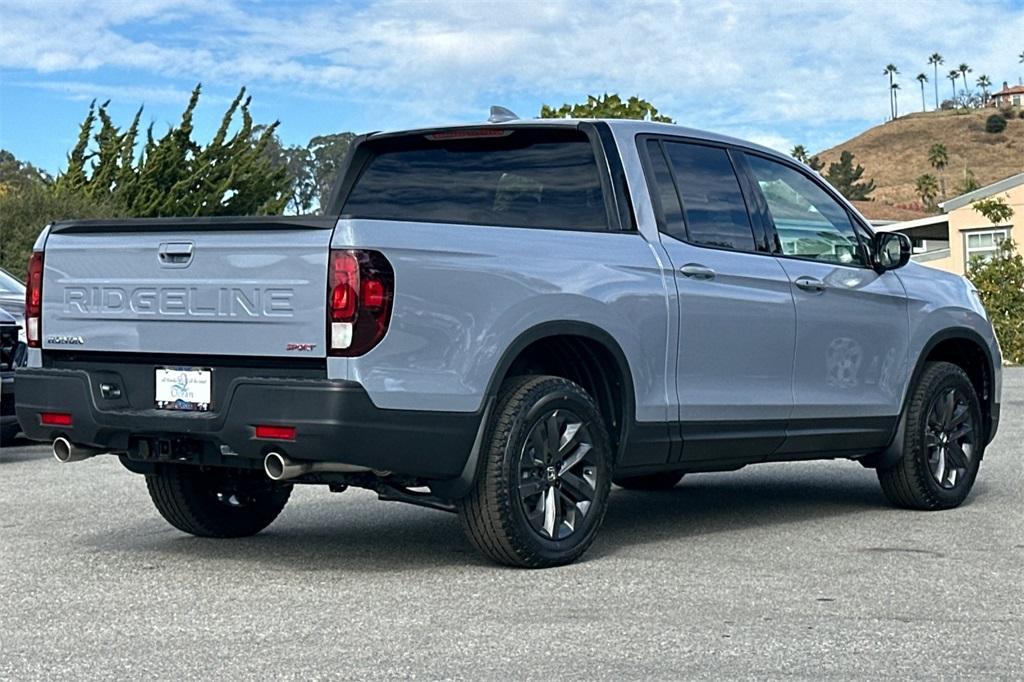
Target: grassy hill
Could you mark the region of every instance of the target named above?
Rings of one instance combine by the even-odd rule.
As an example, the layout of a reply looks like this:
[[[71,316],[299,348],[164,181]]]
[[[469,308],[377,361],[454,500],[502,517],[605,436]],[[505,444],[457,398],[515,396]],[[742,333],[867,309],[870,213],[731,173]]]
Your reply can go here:
[[[933,143],[943,143],[947,148],[949,164],[945,171],[946,198],[957,196],[967,168],[974,172],[976,181],[983,186],[1024,171],[1024,118],[1010,120],[1002,134],[985,133],[985,119],[996,111],[987,108],[962,112],[943,111],[911,114],[870,129],[851,139],[819,154],[825,165],[838,160],[841,151],[847,150],[855,155],[855,162],[864,165],[864,178],[874,179],[877,188],[871,196],[878,210],[884,210],[882,204],[908,208],[920,206],[920,200],[915,191],[915,180],[924,173],[939,175],[929,164],[928,151]]]

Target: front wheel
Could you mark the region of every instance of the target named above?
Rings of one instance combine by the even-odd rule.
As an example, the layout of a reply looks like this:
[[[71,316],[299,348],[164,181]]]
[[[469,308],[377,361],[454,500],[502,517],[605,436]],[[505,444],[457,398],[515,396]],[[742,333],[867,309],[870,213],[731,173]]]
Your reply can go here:
[[[510,566],[538,568],[567,564],[580,557],[592,543],[604,517],[610,485],[612,452],[604,421],[592,398],[579,385],[556,376],[517,377],[503,384],[481,453],[482,460],[473,489],[459,504],[460,517],[471,542],[488,558]]]
[[[217,468],[209,469],[186,465],[165,464],[157,467],[154,473],[146,475],[147,488],[154,504],[162,516],[173,526],[184,532],[201,537],[227,538],[251,536],[261,531],[277,518],[290,497],[292,486],[272,482],[260,472]]]
[[[984,448],[984,438],[980,404],[974,388],[965,372],[958,366],[945,362],[933,362],[927,364],[911,395],[907,410],[901,459],[893,467],[878,470],[877,474],[884,494],[897,507],[926,510],[948,509],[960,505],[970,492],[978,472]]]

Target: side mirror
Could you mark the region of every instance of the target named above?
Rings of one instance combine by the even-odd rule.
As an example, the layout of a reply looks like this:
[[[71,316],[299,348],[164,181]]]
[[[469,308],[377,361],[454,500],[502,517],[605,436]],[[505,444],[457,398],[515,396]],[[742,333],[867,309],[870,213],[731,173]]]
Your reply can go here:
[[[896,232],[878,232],[874,238],[874,257],[875,269],[881,272],[901,268],[909,262],[912,252],[912,244],[910,239],[904,234]]]

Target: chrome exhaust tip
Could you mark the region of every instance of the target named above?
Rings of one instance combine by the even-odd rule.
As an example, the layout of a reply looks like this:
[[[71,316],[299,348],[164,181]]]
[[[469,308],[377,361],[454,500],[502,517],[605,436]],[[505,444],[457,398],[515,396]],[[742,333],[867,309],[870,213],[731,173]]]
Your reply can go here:
[[[98,449],[73,445],[70,441],[63,437],[57,437],[52,444],[52,452],[55,459],[62,464],[86,460],[105,451]]]
[[[312,471],[312,465],[296,463],[290,460],[281,454],[276,452],[269,452],[264,459],[264,466],[265,472],[270,479],[276,481],[281,481],[291,479]]]
[[[264,469],[267,476],[274,481],[283,481],[293,479],[311,473],[359,473],[371,471],[368,467],[332,462],[296,462],[277,452],[269,452],[264,459]]]

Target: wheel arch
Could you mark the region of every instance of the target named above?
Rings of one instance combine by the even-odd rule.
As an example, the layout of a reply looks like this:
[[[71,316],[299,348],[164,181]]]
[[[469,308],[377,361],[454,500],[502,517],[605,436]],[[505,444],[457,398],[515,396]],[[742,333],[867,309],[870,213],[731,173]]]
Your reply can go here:
[[[928,362],[941,361],[949,362],[963,368],[974,386],[980,400],[986,445],[993,436],[993,414],[995,365],[991,352],[984,338],[974,330],[964,327],[942,329],[931,336],[918,354],[901,402],[900,419],[889,446],[876,456],[862,460],[862,465],[880,468],[886,468],[895,464],[900,458],[905,425],[906,410],[913,390],[917,384]]]
[[[551,374],[572,380],[591,392],[606,421],[617,461],[625,448],[635,421],[635,387],[632,373],[626,356],[617,340],[608,332],[593,324],[570,320],[555,320],[537,324],[523,331],[508,344],[495,366],[487,385],[478,435],[461,476],[451,481],[436,482],[431,486],[434,493],[446,497],[457,498],[466,495],[475,477],[484,435],[502,383],[509,377],[527,373]],[[559,363],[566,361],[573,352],[580,352],[582,360],[572,371]],[[538,362],[546,351],[554,354],[545,362]]]

